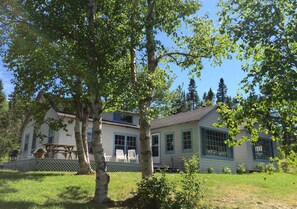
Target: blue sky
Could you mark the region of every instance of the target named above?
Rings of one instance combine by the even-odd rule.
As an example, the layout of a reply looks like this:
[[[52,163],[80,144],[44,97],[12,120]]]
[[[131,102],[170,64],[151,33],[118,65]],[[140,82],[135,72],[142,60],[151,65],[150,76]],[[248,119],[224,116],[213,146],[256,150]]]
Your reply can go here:
[[[239,87],[238,86],[241,80],[244,78],[245,74],[241,69],[241,63],[234,59],[230,60],[223,60],[221,67],[215,67],[211,66],[211,63],[204,59],[204,68],[201,73],[201,78],[195,78],[198,93],[201,99],[204,92],[206,92],[211,88],[216,93],[218,85],[220,78],[224,78],[225,83],[227,86],[228,90],[227,94],[230,96],[235,96]],[[0,58],[0,78],[3,82],[4,90],[5,94],[8,95],[13,91],[13,86],[11,82],[12,77],[11,73],[6,70],[3,65],[3,64]],[[198,13],[203,14],[208,13],[210,18],[214,20],[218,19],[215,14],[219,9],[215,7],[219,0],[204,0],[202,10]],[[182,85],[185,90],[188,88],[189,80],[188,76],[186,71],[182,72],[177,68],[173,70],[177,77],[171,89],[175,89],[178,85]]]

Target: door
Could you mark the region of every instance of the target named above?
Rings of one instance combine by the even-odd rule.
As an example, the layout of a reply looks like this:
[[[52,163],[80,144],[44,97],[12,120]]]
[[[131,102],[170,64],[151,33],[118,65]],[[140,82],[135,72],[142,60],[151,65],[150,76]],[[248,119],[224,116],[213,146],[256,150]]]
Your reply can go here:
[[[156,134],[152,134],[152,149],[153,163],[157,164],[160,163],[160,134],[158,133]]]

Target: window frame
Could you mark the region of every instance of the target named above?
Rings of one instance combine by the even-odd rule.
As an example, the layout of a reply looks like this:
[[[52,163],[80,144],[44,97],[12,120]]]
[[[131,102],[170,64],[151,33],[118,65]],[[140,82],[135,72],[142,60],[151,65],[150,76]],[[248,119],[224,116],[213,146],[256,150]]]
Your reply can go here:
[[[129,124],[133,124],[133,115],[128,114],[126,113],[114,112],[113,115],[113,120],[119,122]],[[129,119],[128,121],[124,118],[128,117],[130,118],[131,116],[131,123]]]
[[[193,148],[193,133],[192,128],[188,129],[185,129],[181,130],[181,136],[182,152],[192,152]],[[185,149],[185,145],[184,134],[185,133],[188,132],[190,132],[190,140],[189,140],[191,144],[191,148],[189,148]]]
[[[174,132],[168,132],[164,134],[165,140],[164,139],[165,143],[165,154],[171,154],[175,153],[175,139]],[[168,150],[168,140],[167,142],[168,138],[166,137],[170,135],[172,135],[172,143],[171,141],[173,149],[172,150]]]
[[[256,161],[269,161],[272,156],[273,159],[274,155],[274,148],[273,141],[268,138],[260,137],[259,137],[257,142],[256,142],[253,144],[252,145],[253,159]],[[266,158],[260,158],[256,156],[256,146],[258,142],[259,144],[259,141],[263,141],[268,143],[268,148],[269,156]],[[262,149],[264,148],[261,145]],[[263,150],[262,151],[263,153]]]
[[[37,135],[35,130],[33,133],[31,148],[31,153],[33,154],[36,148],[37,142]]]
[[[30,134],[31,133],[27,133],[26,135],[25,133],[24,145],[24,149],[23,149],[25,153],[26,150],[27,152],[29,148]]]
[[[114,133],[113,148],[113,156],[117,155],[116,154],[116,146],[119,146],[117,145],[116,144],[116,136],[123,136],[124,138],[124,145],[120,145],[123,146],[124,154],[127,154],[129,148],[130,149],[135,149],[136,153],[138,151],[137,148],[137,137],[138,139],[137,135],[130,134],[124,133]],[[129,145],[128,142],[129,139],[131,139],[135,140],[135,145],[133,146],[134,145]],[[133,141],[132,143],[134,143]]]
[[[234,150],[232,146],[230,147],[226,144],[223,142],[229,138],[228,132],[226,131],[219,130],[206,127],[200,127],[201,145],[201,156],[207,158],[211,158],[229,160],[234,160]],[[223,155],[225,156],[214,154],[208,154],[207,150],[207,144],[212,142],[213,147],[218,147],[218,150],[221,148],[217,146],[224,145],[223,149],[220,150],[224,151],[225,149],[226,155]],[[206,135],[206,131],[209,131],[215,133],[211,136],[214,137],[218,136],[222,134],[226,135],[227,136],[222,138],[224,138],[222,142],[221,142],[218,140],[214,138],[213,140],[209,142],[205,141],[207,140]],[[216,144],[212,141],[215,141],[217,140],[218,144]]]
[[[47,137],[48,139],[48,143],[54,143],[54,141],[55,131],[53,129],[49,128],[48,133],[48,137]]]

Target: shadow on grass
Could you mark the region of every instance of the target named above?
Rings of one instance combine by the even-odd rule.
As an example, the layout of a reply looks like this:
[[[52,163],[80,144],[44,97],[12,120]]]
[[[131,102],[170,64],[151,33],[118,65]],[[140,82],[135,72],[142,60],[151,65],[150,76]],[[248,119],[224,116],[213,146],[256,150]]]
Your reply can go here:
[[[18,181],[23,179],[40,181],[41,180],[45,177],[50,176],[62,176],[66,174],[61,173],[55,173],[33,172],[32,171],[28,172],[11,171],[5,170],[0,170],[0,180],[13,181]]]
[[[95,203],[91,202],[80,203],[62,202],[63,203],[52,202],[48,201],[47,203],[40,205],[33,202],[27,201],[8,201],[0,200],[0,208],[6,209],[20,209],[39,208],[50,208],[73,209],[105,209],[110,207],[103,205],[99,205]]]
[[[115,201],[109,200],[104,204],[105,205],[96,203],[92,200],[92,196],[90,196],[90,191],[86,189],[84,189],[78,186],[71,186],[64,188],[57,196],[62,200],[58,202],[56,201],[58,200],[52,200],[48,199],[46,205],[50,206],[54,202],[56,202],[55,205],[62,205],[64,209],[65,208],[67,209],[78,208],[103,208],[101,209],[110,208],[126,208],[127,204],[126,205],[126,201]],[[74,203],[78,201],[80,202],[78,203]]]

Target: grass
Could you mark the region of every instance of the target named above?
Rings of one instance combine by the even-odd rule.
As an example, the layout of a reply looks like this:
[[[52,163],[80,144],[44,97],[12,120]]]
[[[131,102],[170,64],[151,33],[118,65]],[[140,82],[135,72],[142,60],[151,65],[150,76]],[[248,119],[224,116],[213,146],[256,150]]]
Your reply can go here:
[[[20,172],[4,170],[0,170],[0,208],[21,209],[44,208],[75,208],[107,208],[104,206],[99,206],[91,202],[94,193],[95,183],[95,176],[80,176],[67,172]],[[217,208],[276,208],[297,207],[297,175],[280,173],[271,175],[261,174],[236,175],[214,174],[199,174],[199,177],[205,179],[205,194],[204,205],[211,206]],[[131,191],[136,190],[136,182],[141,179],[141,173],[123,172],[110,173],[111,178],[109,186],[109,196],[112,200],[121,202],[131,196]],[[168,174],[167,177],[172,181],[177,182],[180,177],[178,174]]]

